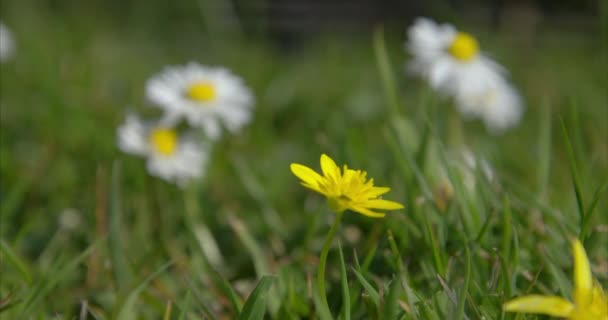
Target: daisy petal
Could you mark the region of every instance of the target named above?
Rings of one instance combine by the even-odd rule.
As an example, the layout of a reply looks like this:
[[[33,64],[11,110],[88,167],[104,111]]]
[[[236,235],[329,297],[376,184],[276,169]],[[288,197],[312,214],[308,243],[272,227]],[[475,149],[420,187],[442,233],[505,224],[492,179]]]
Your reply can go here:
[[[568,317],[575,308],[575,306],[570,302],[560,297],[555,296],[529,295],[513,299],[503,305],[504,310],[510,312],[517,312],[543,314],[558,317]]]
[[[306,166],[296,163],[292,163],[290,166],[291,172],[304,182],[305,186],[313,188],[318,188],[319,182],[324,179],[318,173]]]

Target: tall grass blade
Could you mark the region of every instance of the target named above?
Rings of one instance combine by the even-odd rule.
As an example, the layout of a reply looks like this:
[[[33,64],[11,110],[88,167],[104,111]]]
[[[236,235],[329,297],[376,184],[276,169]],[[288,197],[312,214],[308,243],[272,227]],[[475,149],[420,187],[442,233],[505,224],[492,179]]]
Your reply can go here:
[[[354,272],[356,277],[365,290],[368,294],[377,309],[379,308],[380,303],[380,299],[378,291],[368,282],[362,274],[353,267],[351,267],[353,272]]]
[[[132,279],[132,273],[128,264],[123,245],[125,242],[121,234],[122,224],[121,192],[120,188],[121,180],[121,169],[120,162],[115,161],[113,165],[110,197],[109,216],[109,228],[108,243],[110,254],[110,258],[112,265],[112,269],[115,279],[117,287],[121,290],[130,284]]]
[[[344,320],[350,320],[351,316],[350,295],[347,275],[341,243],[338,241],[339,256],[340,260],[341,280],[342,296],[343,306],[342,311],[342,315]]]
[[[573,148],[563,119],[560,119],[561,123],[562,133],[568,156],[570,169],[571,173],[572,182],[576,197],[577,205],[579,213],[581,226],[582,231],[582,225],[585,218],[584,200],[580,185],[580,179],[578,169],[576,164],[576,160]],[[585,236],[584,235],[581,231],[581,236]],[[584,239],[579,237],[582,242]]]
[[[2,253],[2,257],[1,261],[5,261],[13,265],[13,266],[18,272],[22,277],[22,278],[28,285],[32,285],[32,279],[31,272],[28,266],[25,261],[20,258],[16,252],[12,249],[8,243],[6,243],[4,239],[0,239],[0,252]]]
[[[120,320],[133,320],[138,319],[137,314],[136,302],[140,294],[151,281],[157,277],[172,265],[172,262],[167,262],[160,267],[154,272],[147,277],[133,289],[128,293],[126,297],[117,309],[116,315],[115,319]]]
[[[240,320],[260,320],[264,319],[264,315],[266,310],[266,302],[269,290],[270,290],[271,286],[276,279],[274,276],[263,276],[258,283],[256,287],[250,295],[244,305],[241,313],[239,317]]]

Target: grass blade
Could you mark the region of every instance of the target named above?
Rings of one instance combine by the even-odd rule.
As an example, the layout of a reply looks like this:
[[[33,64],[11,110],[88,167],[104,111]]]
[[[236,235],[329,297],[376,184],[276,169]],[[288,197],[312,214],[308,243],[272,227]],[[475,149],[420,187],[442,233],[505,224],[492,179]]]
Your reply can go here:
[[[384,31],[382,27],[378,27],[373,34],[373,45],[378,69],[383,86],[386,99],[393,115],[399,115],[399,101],[394,77],[392,73],[393,69],[391,66],[386,47],[384,36]]]
[[[457,319],[461,319],[466,318],[465,311],[464,312],[466,300],[471,277],[471,260],[470,251],[467,243],[465,246],[466,265],[465,266],[465,281],[462,289],[460,295],[458,303],[458,309],[456,315]]]
[[[379,294],[377,290],[365,279],[365,277],[354,268],[351,267],[356,276],[360,283],[368,294],[372,300],[376,308],[380,307],[379,306]]]
[[[187,315],[190,304],[190,295],[192,294],[188,290],[184,299],[185,300],[181,306],[180,305],[181,310],[178,320],[182,320],[186,319],[186,315]]]
[[[38,282],[37,285],[29,292],[32,292],[25,301],[23,305],[22,314],[24,314],[28,311],[36,306],[38,302],[48,295],[55,287],[59,283],[65,278],[73,272],[75,268],[83,262],[93,251],[101,241],[97,241],[80,254],[65,264],[60,262],[50,269],[48,273],[48,277]]]
[[[580,178],[578,172],[574,151],[563,119],[561,119],[561,125],[563,137],[569,159],[569,163],[573,185],[580,217],[581,228],[581,232],[578,238],[582,241],[584,241],[584,235],[582,231],[582,226],[585,216],[584,201],[580,185]]]
[[[130,320],[137,319],[136,313],[136,309],[135,305],[138,297],[144,289],[153,279],[157,277],[169,267],[173,262],[168,262],[164,264],[153,273],[147,277],[138,285],[132,290],[128,294],[126,298],[123,303],[118,307],[115,319],[120,320]]]
[[[5,239],[0,239],[0,251],[3,255],[5,259],[1,260],[6,261],[12,264],[22,277],[25,282],[29,285],[31,285],[32,281],[31,273],[27,265],[17,254],[4,240]]]
[[[241,313],[238,319],[245,320],[259,320],[263,319],[266,309],[266,300],[268,292],[276,278],[273,276],[263,276],[258,283],[256,287],[250,295],[244,305]]]
[[[350,320],[350,295],[347,276],[342,248],[340,242],[338,242],[339,256],[340,260],[341,280],[342,293],[343,303],[343,311],[342,315],[344,320]]]
[[[596,207],[601,195],[608,189],[608,182],[606,182],[597,189],[585,214],[582,221],[580,233],[579,238],[583,243],[589,232],[591,217]]]
[[[229,299],[234,309],[237,316],[241,314],[242,306],[243,305],[242,301],[239,297],[234,291],[231,285],[228,280],[221,276],[221,274],[215,270],[212,269],[211,274],[214,279],[216,283],[224,293]]]
[[[391,283],[388,295],[385,300],[384,308],[383,310],[382,319],[397,319],[398,303],[399,296],[401,292],[401,285],[399,279],[395,278]]]
[[[112,264],[112,268],[117,286],[120,290],[131,283],[132,276],[123,247],[124,242],[121,235],[122,210],[121,208],[120,191],[121,170],[120,163],[116,161],[113,165],[112,175],[110,203],[109,210],[109,231],[108,243],[110,254],[110,259]]]

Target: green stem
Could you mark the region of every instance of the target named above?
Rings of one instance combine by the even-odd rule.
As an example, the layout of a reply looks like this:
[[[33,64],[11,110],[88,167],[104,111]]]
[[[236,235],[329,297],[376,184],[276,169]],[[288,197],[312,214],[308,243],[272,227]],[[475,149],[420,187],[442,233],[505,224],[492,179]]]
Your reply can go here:
[[[333,239],[340,223],[341,218],[343,214],[343,211],[337,213],[333,224],[327,236],[322,249],[319,262],[317,274],[317,284],[319,291],[319,295],[321,303],[326,310],[328,314],[331,314],[329,308],[326,295],[325,284],[325,272],[328,253]]]

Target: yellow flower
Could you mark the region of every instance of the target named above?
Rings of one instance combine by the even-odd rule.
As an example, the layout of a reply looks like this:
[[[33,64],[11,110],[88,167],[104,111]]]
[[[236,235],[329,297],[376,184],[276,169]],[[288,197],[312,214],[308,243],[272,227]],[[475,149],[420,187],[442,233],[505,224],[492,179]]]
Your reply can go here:
[[[602,288],[599,283],[593,281],[589,262],[583,246],[578,240],[574,240],[572,246],[574,261],[574,283],[573,296],[574,302],[571,302],[561,297],[553,296],[531,295],[516,298],[508,302],[504,306],[504,310],[512,312],[522,312],[542,314],[574,320],[608,320],[608,300]]]
[[[292,173],[302,180],[301,184],[306,187],[326,196],[331,209],[337,212],[342,212],[347,209],[357,212],[370,217],[385,217],[384,213],[372,211],[371,209],[390,210],[402,209],[404,206],[399,203],[379,198],[379,196],[390,191],[390,188],[384,187],[375,187],[373,183],[373,179],[367,180],[365,171],[355,170],[349,169],[345,164],[342,171],[329,156],[322,154],[320,161],[323,176],[322,176],[310,168],[300,164],[292,163],[290,167]]]

